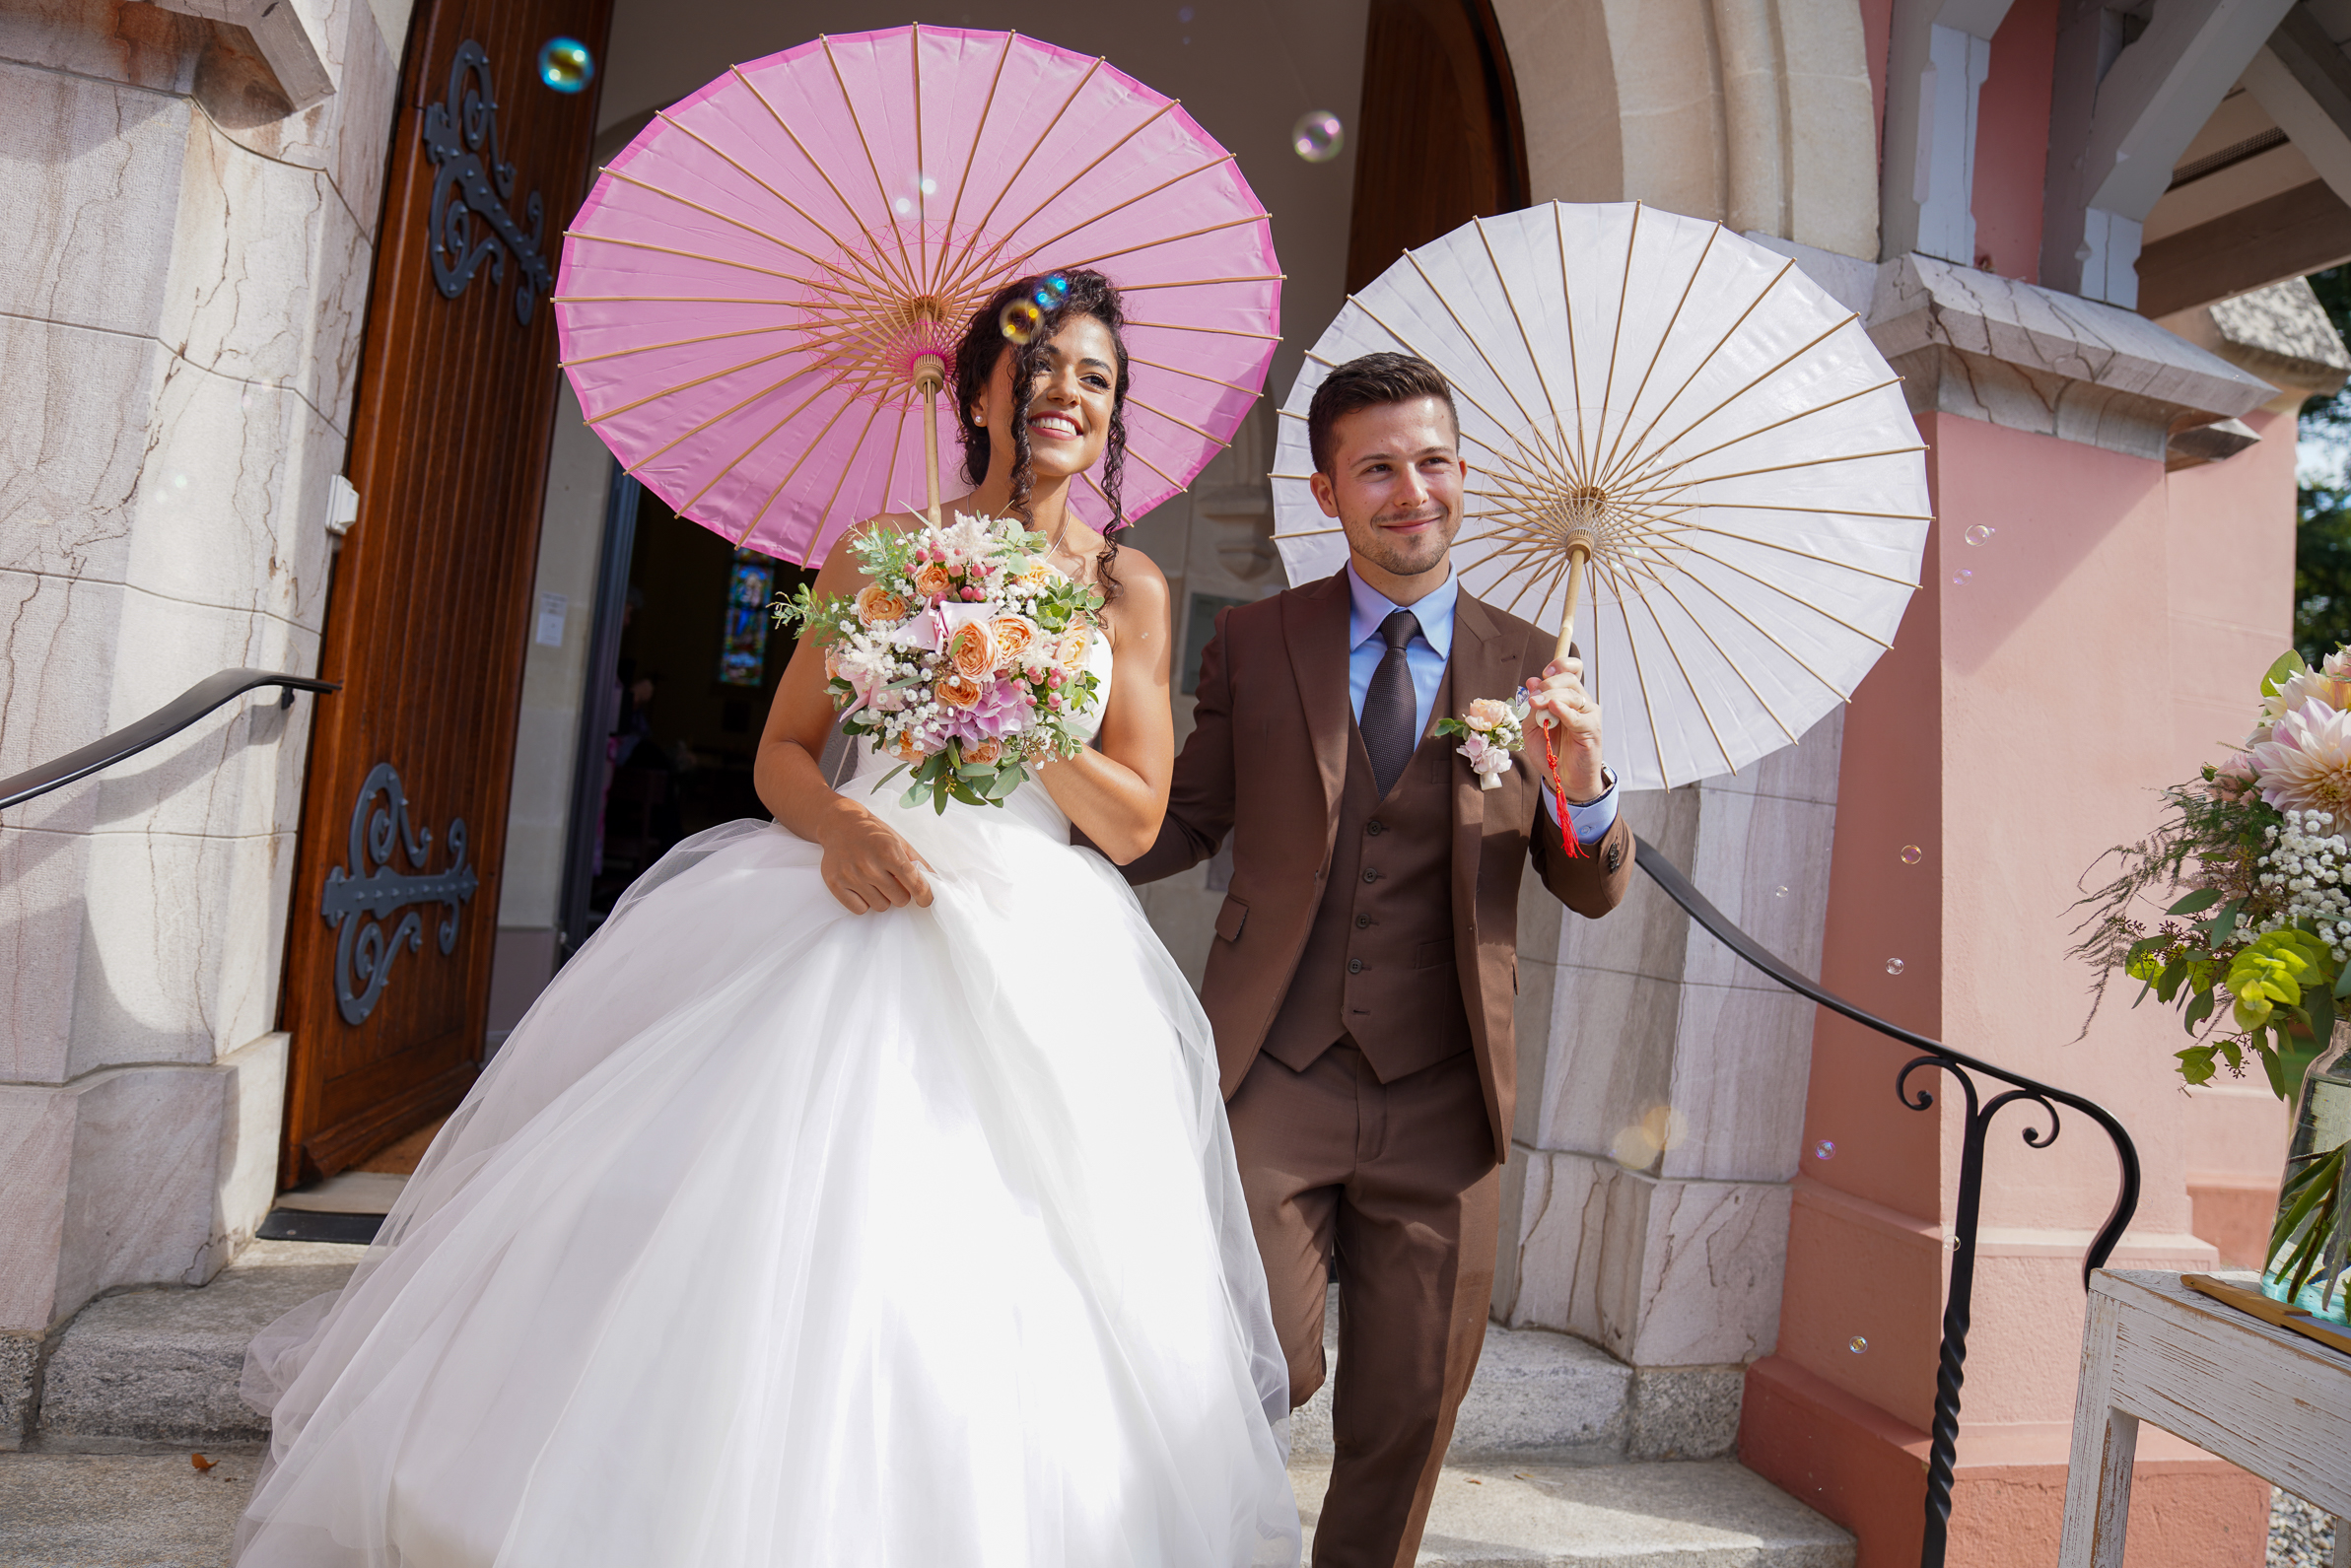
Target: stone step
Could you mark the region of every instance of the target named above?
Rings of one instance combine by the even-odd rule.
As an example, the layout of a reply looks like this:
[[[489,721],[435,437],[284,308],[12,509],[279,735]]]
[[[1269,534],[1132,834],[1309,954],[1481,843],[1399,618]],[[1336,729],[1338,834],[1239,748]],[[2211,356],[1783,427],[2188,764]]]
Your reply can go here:
[[[1731,1462],[1695,1462],[1588,1466],[1477,1466],[1449,1467],[1439,1481],[1418,1564],[1426,1568],[1850,1568],[1855,1545],[1846,1534]],[[197,1472],[186,1455],[0,1454],[0,1561],[21,1568],[228,1568],[232,1534],[261,1456],[253,1448],[213,1448],[211,1471]],[[1306,1464],[1292,1470],[1310,1539],[1329,1470]]]
[[[364,1248],[294,1242],[256,1242],[207,1287],[130,1291],[93,1302],[69,1327],[48,1363],[35,1447],[131,1450],[145,1443],[263,1442],[267,1425],[237,1397],[245,1345],[257,1329],[303,1301],[339,1287]],[[1735,1385],[1726,1410],[1676,1423],[1672,1409],[1643,1408],[1636,1395],[1655,1372],[1639,1373],[1571,1335],[1489,1326],[1478,1372],[1458,1417],[1449,1458],[1454,1463],[1600,1464],[1663,1457],[1712,1458],[1727,1453],[1736,1417]],[[1331,1382],[1327,1381],[1293,1420],[1293,1453],[1302,1461],[1328,1460],[1332,1452]],[[1325,1315],[1328,1365],[1338,1366],[1336,1292]]]
[[[128,1449],[159,1443],[198,1445],[265,1442],[268,1422],[243,1403],[237,1393],[246,1345],[259,1329],[308,1299],[339,1288],[365,1251],[362,1247],[256,1241],[206,1287],[139,1290],[104,1297],[82,1310],[62,1335],[44,1370],[36,1448]]]
[[[0,1453],[0,1562],[11,1568],[230,1568],[234,1533],[263,1455],[254,1447],[215,1447],[204,1452],[215,1467],[199,1472],[185,1451],[157,1455],[104,1455],[70,1453]]]
[[[1489,1324],[1477,1372],[1458,1414],[1448,1458],[1455,1463],[1482,1461],[1606,1464],[1625,1458],[1633,1370],[1599,1349],[1571,1336],[1535,1329],[1512,1330]],[[1335,1376],[1293,1414],[1292,1453],[1301,1460],[1328,1459],[1333,1451],[1331,1412]],[[1335,1375],[1338,1364],[1336,1292],[1326,1315],[1325,1363]]]
[[[1418,1563],[1422,1568],[1851,1568],[1857,1557],[1852,1535],[1737,1464],[1723,1460],[1584,1466],[1448,1465],[1437,1484]],[[1310,1542],[1330,1474],[1327,1466],[1293,1465],[1291,1474]]]

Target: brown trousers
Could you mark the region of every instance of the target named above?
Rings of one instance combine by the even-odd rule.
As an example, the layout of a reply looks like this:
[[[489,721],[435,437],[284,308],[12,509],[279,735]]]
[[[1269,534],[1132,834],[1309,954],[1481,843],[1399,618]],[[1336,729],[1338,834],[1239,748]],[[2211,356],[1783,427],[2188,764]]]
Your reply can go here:
[[[1342,1040],[1301,1072],[1261,1054],[1227,1105],[1242,1183],[1268,1278],[1276,1328],[1289,1365],[1292,1406],[1303,1403],[1326,1379],[1323,1333],[1327,1282],[1335,1268],[1340,1288],[1339,1373],[1333,1400],[1335,1455],[1330,1487],[1315,1528],[1312,1568],[1408,1568],[1414,1563],[1458,1408],[1478,1361],[1490,1302],[1498,1234],[1498,1169],[1475,1059],[1467,1052],[1383,1086],[1351,1040]]]

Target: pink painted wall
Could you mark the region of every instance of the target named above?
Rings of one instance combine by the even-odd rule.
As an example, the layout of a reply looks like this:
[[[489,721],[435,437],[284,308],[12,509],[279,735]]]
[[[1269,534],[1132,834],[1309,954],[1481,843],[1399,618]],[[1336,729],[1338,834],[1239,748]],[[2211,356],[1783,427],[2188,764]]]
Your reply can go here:
[[[1894,0],[1859,0],[1867,64],[1873,87],[1873,124],[1877,127],[1880,156],[1882,160],[1886,99]]]
[[[2178,1024],[2154,1008],[2110,1007],[2079,1041],[2089,975],[2068,958],[2078,878],[2106,848],[2152,826],[2157,786],[2180,773],[2182,723],[2201,724],[2247,659],[2289,569],[2274,552],[2280,508],[2271,458],[2168,480],[2160,463],[1953,417],[1922,418],[1938,517],[1918,592],[1892,650],[1862,686],[1847,716],[1824,971],[1827,985],[1895,1021],[2101,1102],[2137,1139],[2145,1189],[2117,1266],[2209,1267],[2213,1249],[2191,1237],[2187,1177],[2191,1107],[2170,1070]],[[1902,1048],[1826,1014],[1816,1032],[1804,1163],[1791,1228],[1777,1371],[1750,1383],[1777,1390],[1743,1427],[1742,1448],[1766,1474],[1798,1463],[1787,1437],[1800,1427],[1824,1493],[1887,1470],[1889,1438],[1851,1412],[1865,1406],[1915,1432],[1929,1422],[1945,1262],[1940,1230],[1957,1194],[1958,1100],[1931,1072],[1912,1081],[1941,1095],[1938,1113],[1904,1111],[1893,1096]],[[2043,1115],[2015,1105],[1994,1125],[1988,1154],[1953,1561],[2050,1560],[2056,1546],[2047,1502],[2072,1410],[2083,1313],[2078,1258],[2114,1196],[2116,1163],[2102,1132],[2070,1114],[2053,1148],[2032,1150],[2020,1134]],[[2133,1562],[2258,1562],[2257,1487],[2190,1452],[2152,1471],[2182,1554],[2134,1542]],[[2255,540],[2251,560],[2215,565],[2219,531]]]
[[[1975,173],[1971,195],[1977,262],[1998,275],[2038,283],[2058,0],[2015,0],[1992,40],[1989,69],[1979,96]]]
[[[2170,547],[2175,560],[2198,562],[2198,571],[2173,574],[2175,715],[2170,778],[2186,778],[2202,763],[2217,760],[2245,735],[2259,676],[2291,641],[2296,417],[2292,411],[2265,410],[2246,417],[2264,440],[2224,462],[2180,471],[2170,478]],[[2287,1109],[2256,1074],[2183,1095],[2183,1137],[2194,1233],[2215,1245],[2225,1264],[2258,1267],[2265,1245],[2290,1123]]]

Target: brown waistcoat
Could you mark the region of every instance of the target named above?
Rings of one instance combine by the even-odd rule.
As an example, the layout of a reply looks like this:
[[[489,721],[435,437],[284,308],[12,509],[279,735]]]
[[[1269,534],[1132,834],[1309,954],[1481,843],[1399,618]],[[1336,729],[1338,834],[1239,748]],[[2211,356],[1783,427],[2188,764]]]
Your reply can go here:
[[[1338,1000],[1306,1005],[1311,1052],[1336,1038],[1322,1028],[1366,992],[1376,1021],[1409,988],[1386,991],[1380,970],[1348,975],[1344,945],[1324,964],[1307,947],[1333,931],[1326,913],[1338,899],[1341,938],[1366,928],[1353,927],[1355,891],[1382,890],[1394,865],[1385,805],[1347,818],[1349,775],[1360,763],[1348,679],[1349,590],[1346,572],[1221,613],[1201,661],[1194,728],[1176,764],[1163,827],[1153,848],[1122,868],[1131,883],[1147,883],[1208,859],[1230,837],[1231,881],[1216,920],[1200,994],[1215,1033],[1222,1090],[1232,1096],[1300,988],[1338,986]],[[1449,780],[1449,802],[1435,838],[1447,867],[1441,898],[1424,905],[1433,923],[1450,924],[1453,968],[1441,992],[1467,1021],[1497,1161],[1506,1157],[1514,1125],[1516,944],[1521,875],[1532,867],[1553,896],[1583,916],[1599,917],[1622,899],[1633,862],[1630,829],[1623,818],[1587,854],[1566,856],[1558,826],[1540,809],[1535,769],[1522,761],[1486,791],[1454,746],[1424,737],[1412,767],[1433,760]],[[1552,656],[1555,636],[1462,592],[1440,711],[1452,714],[1478,697],[1503,697],[1539,673]],[[1382,883],[1362,884],[1363,868],[1381,870]],[[1418,942],[1402,956],[1409,966],[1421,951]]]
[[[1266,1037],[1264,1050],[1292,1069],[1303,1071],[1344,1034],[1351,1037],[1383,1084],[1473,1049],[1473,1039],[1455,969],[1455,935],[1451,897],[1454,742],[1428,733],[1384,799],[1375,799],[1372,769],[1358,729],[1350,724],[1348,763],[1328,878],[1290,988]],[[1435,716],[1452,712],[1450,667],[1432,705]]]

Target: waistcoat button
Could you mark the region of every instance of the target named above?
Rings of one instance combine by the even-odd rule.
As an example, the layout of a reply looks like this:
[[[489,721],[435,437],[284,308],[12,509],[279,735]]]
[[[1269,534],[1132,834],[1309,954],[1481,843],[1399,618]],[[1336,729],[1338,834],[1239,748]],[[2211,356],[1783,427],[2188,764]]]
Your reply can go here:
[[[1373,923],[1369,915],[1358,915],[1355,919],[1355,923],[1358,928],[1367,928]]]
[[[1380,872],[1375,868],[1365,868],[1362,873],[1362,880],[1367,884],[1376,882],[1380,877]]]
[[[1370,835],[1377,836],[1385,831],[1383,822],[1373,819],[1367,823],[1366,832]]]
[[[1348,963],[1348,973],[1353,974],[1359,974],[1364,968],[1363,962],[1359,959],[1350,959]]]

